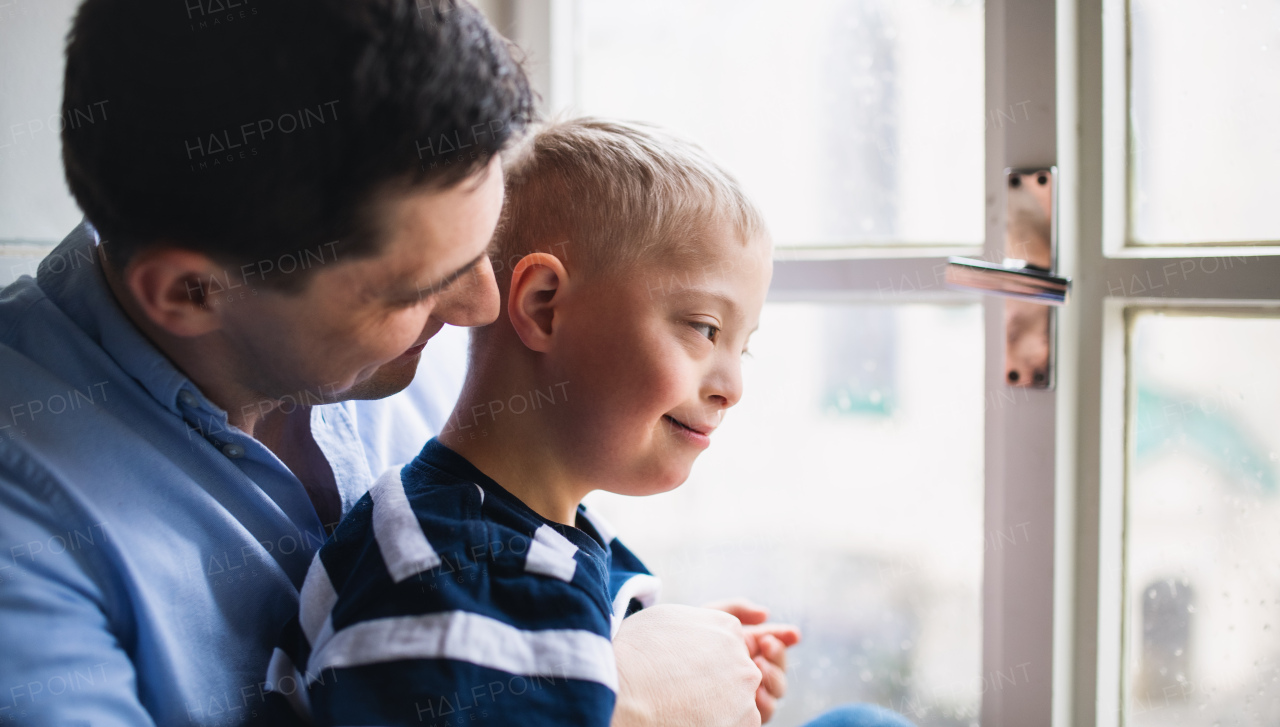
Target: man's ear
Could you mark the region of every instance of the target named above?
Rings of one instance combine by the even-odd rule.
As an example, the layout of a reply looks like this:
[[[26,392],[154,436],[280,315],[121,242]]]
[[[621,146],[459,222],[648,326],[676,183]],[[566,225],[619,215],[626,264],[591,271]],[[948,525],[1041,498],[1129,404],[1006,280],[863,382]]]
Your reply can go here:
[[[192,337],[204,335],[220,328],[222,324],[221,318],[209,302],[218,291],[237,286],[229,271],[201,253],[169,247],[140,250],[129,260],[122,274],[122,282],[143,314],[158,327],[175,336]]]
[[[562,302],[569,283],[569,276],[562,262],[554,255],[539,252],[526,255],[517,263],[512,272],[507,308],[510,320],[517,334],[525,345],[532,350],[543,353],[549,350],[556,323],[555,312]]]

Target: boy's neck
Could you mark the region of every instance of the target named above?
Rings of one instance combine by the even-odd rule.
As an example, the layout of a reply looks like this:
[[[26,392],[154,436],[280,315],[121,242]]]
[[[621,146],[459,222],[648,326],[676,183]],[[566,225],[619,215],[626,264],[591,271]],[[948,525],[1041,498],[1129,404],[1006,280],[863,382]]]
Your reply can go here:
[[[594,487],[573,480],[559,455],[546,397],[552,397],[552,404],[565,396],[563,382],[559,388],[521,376],[505,366],[504,376],[482,371],[478,376],[470,374],[453,412],[438,439],[543,517],[557,523],[574,526],[578,504]],[[477,382],[518,382],[499,386],[478,384]],[[513,411],[523,401],[532,403],[522,411]]]

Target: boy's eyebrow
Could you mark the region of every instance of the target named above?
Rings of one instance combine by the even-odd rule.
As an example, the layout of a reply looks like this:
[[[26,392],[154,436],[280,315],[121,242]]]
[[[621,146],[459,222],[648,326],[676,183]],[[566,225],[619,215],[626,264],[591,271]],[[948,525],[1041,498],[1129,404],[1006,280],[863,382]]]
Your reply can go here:
[[[741,317],[742,310],[738,303],[731,297],[719,291],[710,289],[694,287],[690,287],[671,294],[677,297],[703,297],[713,299],[730,312],[734,317]]]
[[[406,292],[402,295],[396,296],[405,298],[414,297],[420,298],[442,292],[447,289],[459,278],[478,264],[489,255],[487,250],[461,267],[437,280],[424,285],[415,286],[412,292]]]

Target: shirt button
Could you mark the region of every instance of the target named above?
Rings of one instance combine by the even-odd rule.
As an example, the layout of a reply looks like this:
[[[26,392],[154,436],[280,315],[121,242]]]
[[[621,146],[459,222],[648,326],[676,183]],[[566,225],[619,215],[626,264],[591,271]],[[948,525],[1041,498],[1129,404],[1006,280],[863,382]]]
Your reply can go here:
[[[240,445],[232,443],[224,446],[221,450],[223,454],[229,458],[235,459],[243,457],[245,453],[244,448]]]
[[[196,396],[188,390],[184,389],[179,392],[178,397],[179,402],[185,406],[193,408],[198,406],[199,402]]]

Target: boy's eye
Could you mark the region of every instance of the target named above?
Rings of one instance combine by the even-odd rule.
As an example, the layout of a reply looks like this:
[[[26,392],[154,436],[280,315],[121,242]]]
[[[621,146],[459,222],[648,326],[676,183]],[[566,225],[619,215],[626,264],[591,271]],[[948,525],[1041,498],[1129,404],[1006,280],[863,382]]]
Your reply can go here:
[[[715,341],[720,329],[713,325],[706,323],[694,322],[690,324],[694,329],[698,331],[708,339],[713,342]]]

